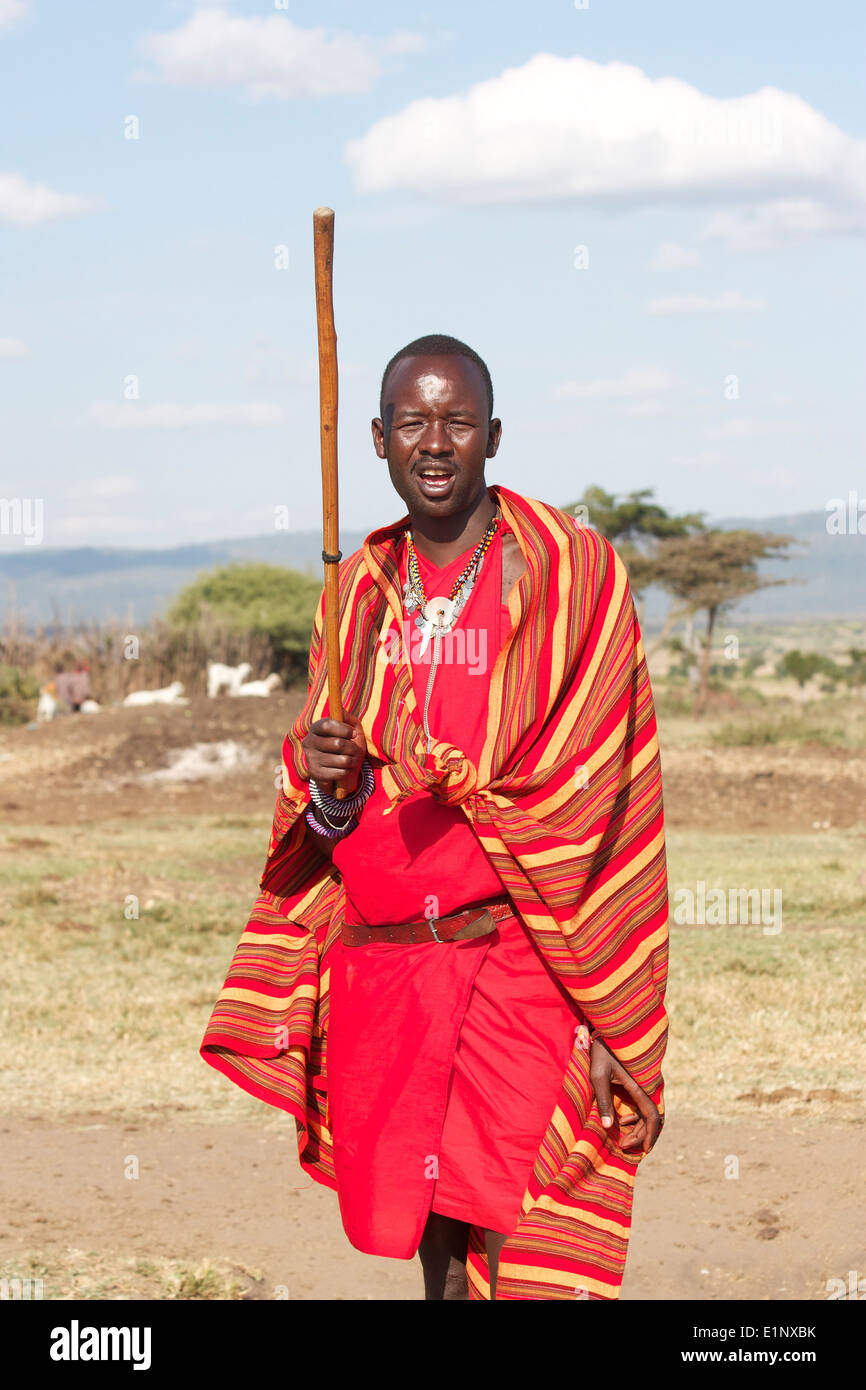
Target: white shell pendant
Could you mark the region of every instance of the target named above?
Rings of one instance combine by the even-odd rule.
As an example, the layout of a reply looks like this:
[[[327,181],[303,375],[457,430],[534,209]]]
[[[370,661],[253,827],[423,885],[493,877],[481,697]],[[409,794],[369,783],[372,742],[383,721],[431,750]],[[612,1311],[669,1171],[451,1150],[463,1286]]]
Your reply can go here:
[[[455,601],[445,596],[435,596],[427,601],[422,610],[424,620],[423,637],[418,653],[419,659],[423,658],[432,636],[437,633],[442,634],[450,631],[454,619]]]

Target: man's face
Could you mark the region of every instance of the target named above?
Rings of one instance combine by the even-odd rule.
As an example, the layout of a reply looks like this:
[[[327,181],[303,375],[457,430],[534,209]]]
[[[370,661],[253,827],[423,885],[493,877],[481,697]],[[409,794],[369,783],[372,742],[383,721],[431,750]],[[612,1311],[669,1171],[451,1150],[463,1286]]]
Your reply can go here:
[[[472,507],[486,487],[484,477],[485,459],[496,455],[502,428],[499,419],[488,420],[487,396],[483,375],[475,363],[459,355],[409,357],[398,362],[386,381],[383,418],[372,421],[373,440],[378,456],[387,460],[392,483],[413,516],[447,517]]]

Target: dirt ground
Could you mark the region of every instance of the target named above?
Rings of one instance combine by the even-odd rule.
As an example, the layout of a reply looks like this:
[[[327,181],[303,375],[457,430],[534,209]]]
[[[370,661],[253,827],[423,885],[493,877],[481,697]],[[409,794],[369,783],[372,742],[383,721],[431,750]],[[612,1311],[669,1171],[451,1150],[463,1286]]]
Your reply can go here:
[[[108,708],[93,716],[69,716],[33,729],[0,729],[0,807],[6,820],[62,824],[72,817],[99,819],[170,812],[273,811],[275,767],[279,764],[283,737],[302,706],[296,691],[266,699],[193,698],[188,706],[152,706],[145,709]],[[866,750],[833,748],[817,745],[714,748],[669,746],[661,737],[666,821],[670,826],[723,831],[797,832],[814,830],[816,823],[843,829],[862,821],[866,794]],[[235,742],[250,753],[250,765],[213,781],[141,783],[140,776],[166,767],[171,750],[193,743]]]
[[[297,1165],[293,1125],[267,1130],[248,1124],[180,1127],[160,1124],[118,1126],[93,1114],[73,1124],[18,1122],[0,1126],[4,1159],[0,1169],[0,1200],[7,1215],[0,1241],[0,1261],[7,1270],[37,1247],[46,1267],[44,1298],[52,1299],[52,1262],[62,1266],[71,1250],[113,1265],[131,1257],[216,1261],[230,1268],[247,1299],[336,1300],[416,1300],[422,1296],[419,1262],[369,1257],[351,1248],[341,1228],[336,1194],[310,1181]],[[807,1129],[736,1123],[726,1126],[672,1117],[662,1139],[637,1176],[634,1225],[622,1294],[623,1299],[790,1300],[827,1298],[827,1280],[865,1269],[862,1212],[864,1173],[861,1127],[851,1123]],[[833,1222],[816,1211],[816,1183],[833,1195]],[[139,1159],[139,1178],[124,1178],[130,1155]]]

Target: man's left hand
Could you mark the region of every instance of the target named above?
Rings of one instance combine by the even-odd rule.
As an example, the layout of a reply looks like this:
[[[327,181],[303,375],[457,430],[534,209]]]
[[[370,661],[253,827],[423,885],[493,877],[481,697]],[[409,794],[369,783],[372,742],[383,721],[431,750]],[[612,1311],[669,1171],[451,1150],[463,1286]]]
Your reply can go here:
[[[619,1145],[625,1151],[642,1149],[647,1154],[658,1138],[662,1125],[662,1120],[658,1109],[650,1097],[631,1076],[599,1038],[591,1043],[590,1076],[604,1129],[610,1128],[616,1120],[612,1098],[612,1087],[616,1086],[627,1092],[638,1113],[624,1116],[619,1120],[620,1128],[626,1132]]]

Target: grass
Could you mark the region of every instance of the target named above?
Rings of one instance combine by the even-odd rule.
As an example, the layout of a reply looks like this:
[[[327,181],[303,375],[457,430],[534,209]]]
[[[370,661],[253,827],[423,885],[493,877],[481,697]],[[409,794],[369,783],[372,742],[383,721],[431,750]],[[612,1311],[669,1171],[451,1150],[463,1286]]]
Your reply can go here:
[[[665,1066],[667,1105],[678,1112],[724,1119],[763,1112],[765,1102],[741,1099],[752,1091],[763,1097],[784,1090],[798,1092],[770,1102],[772,1116],[858,1116],[866,1052],[866,967],[862,947],[866,913],[860,875],[866,865],[866,832],[856,829],[814,834],[735,835],[667,830],[671,918],[670,976],[667,999],[671,1031]],[[777,922],[763,920],[714,926],[676,925],[674,918],[685,888],[697,897],[699,880],[709,890],[739,888],[769,890],[767,904],[772,907],[774,890],[781,891],[781,931],[764,932]]]
[[[672,923],[679,902],[686,901],[677,894],[685,888],[697,895],[697,884],[702,881],[709,889],[758,889],[768,892],[767,904],[772,907],[774,891],[781,892],[782,936],[788,928],[827,924],[866,929],[866,895],[859,879],[866,867],[866,826],[852,829],[837,829],[815,834],[729,834],[667,829],[666,838]],[[760,924],[755,930],[763,936]]]
[[[775,707],[765,708],[718,723],[711,736],[714,743],[721,746],[758,746],[770,744],[814,744],[829,748],[858,749],[866,748],[866,701],[860,696],[848,696],[844,698],[830,698],[804,706],[793,705],[789,702],[775,702]]]
[[[703,718],[695,718],[691,712],[693,697],[676,684],[661,680],[652,684],[660,728],[662,747],[758,747],[772,745],[800,747],[805,744],[853,750],[866,748],[866,701],[861,694],[850,693],[840,696],[829,696],[805,705],[774,692],[772,681],[763,687],[736,683],[731,690],[740,706],[733,711],[710,708]]]
[[[218,1075],[198,1056],[201,1037],[253,899],[266,852],[268,821],[259,817],[169,817],[98,823],[89,828],[19,827],[1,839],[0,941],[6,969],[2,1024],[5,1043],[0,1099],[5,1113],[53,1118],[96,1113],[116,1119],[239,1120],[279,1125],[283,1118]],[[738,1095],[788,1087],[804,1093],[781,1101],[772,1113],[851,1114],[845,1100],[804,1100],[815,1089],[859,1095],[866,1056],[862,1023],[866,970],[861,944],[864,926],[863,891],[857,880],[866,862],[866,835],[854,829],[821,834],[757,836],[668,831],[672,908],[682,887],[782,889],[782,931],[765,935],[761,925],[672,926],[670,1001],[672,1032],[667,1062],[668,1104],[683,1113],[722,1118],[753,1111]],[[123,908],[129,894],[138,897],[140,916],[127,921]]]
[[[35,1296],[36,1288],[32,1281],[42,1279],[41,1295],[45,1301],[94,1300],[131,1300],[135,1299],[200,1301],[211,1300],[244,1300],[257,1296],[271,1296],[270,1291],[260,1292],[263,1276],[260,1271],[205,1260],[197,1264],[165,1258],[139,1258],[71,1247],[48,1254],[37,1251],[0,1266],[0,1279],[31,1280],[31,1298]]]
[[[102,822],[95,828],[19,828],[0,840],[0,941],[6,966],[2,1025],[6,1045],[0,1101],[7,1113],[59,1116],[96,1111],[122,1118],[167,1113],[199,1118],[265,1116],[267,1110],[202,1063],[197,1048],[253,899],[266,856],[268,824],[257,817],[235,817],[227,827],[216,817],[165,818],[137,822]],[[138,918],[126,918],[133,897],[138,899]],[[21,848],[31,835],[40,848]]]
[[[866,982],[862,948],[862,929],[834,925],[764,937],[760,927],[672,927],[670,978],[667,999],[671,1031],[665,1066],[667,1108],[678,1113],[732,1121],[745,1115],[804,1116],[858,1119],[861,1113],[866,1029]],[[797,1092],[768,1103],[767,1097],[784,1090]]]

